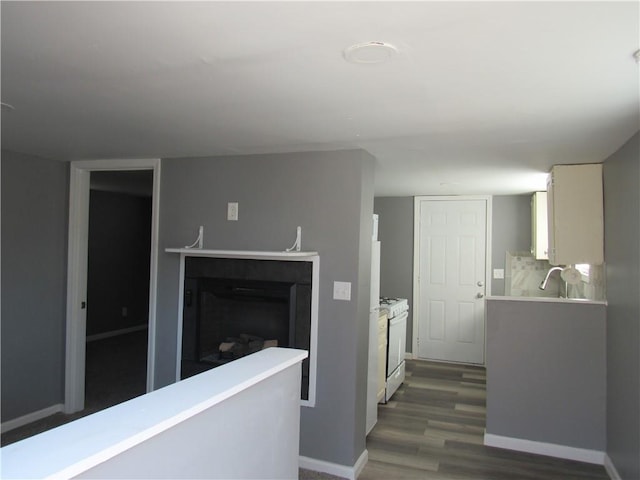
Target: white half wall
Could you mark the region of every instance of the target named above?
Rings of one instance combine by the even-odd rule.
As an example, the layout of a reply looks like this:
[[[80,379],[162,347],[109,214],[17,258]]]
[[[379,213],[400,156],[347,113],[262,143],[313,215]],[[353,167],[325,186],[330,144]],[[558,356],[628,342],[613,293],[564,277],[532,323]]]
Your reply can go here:
[[[196,479],[253,479],[263,478],[296,479],[298,475],[301,363],[307,355],[305,351],[280,348],[270,348],[51,430],[0,449],[2,460],[0,478],[75,478],[132,479],[147,478]]]

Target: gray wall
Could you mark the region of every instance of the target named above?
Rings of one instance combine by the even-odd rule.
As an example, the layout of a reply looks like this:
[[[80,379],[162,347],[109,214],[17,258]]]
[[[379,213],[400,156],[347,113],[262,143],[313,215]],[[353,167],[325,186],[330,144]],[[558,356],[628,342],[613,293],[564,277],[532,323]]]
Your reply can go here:
[[[622,479],[640,479],[640,280],[639,276],[640,264],[640,136],[637,132],[626,144],[604,162],[605,240],[605,250],[607,281],[607,389],[608,393],[607,414],[607,452]]]
[[[195,239],[199,225],[204,225],[204,248],[244,250],[283,250],[294,242],[297,225],[302,226],[302,249],[319,251],[320,261],[317,389],[315,408],[302,408],[300,449],[302,455],[351,467],[365,448],[366,385],[368,342],[368,307],[373,201],[373,177],[374,159],[364,151],[327,152],[216,158],[171,159],[162,161],[160,218],[156,371],[156,387],[173,382],[175,377],[179,265],[178,255],[165,253],[164,248],[188,245]],[[352,302],[332,300],[333,281],[352,282]],[[227,202],[239,202],[239,221],[226,221]]]
[[[531,248],[531,194],[526,195],[498,196],[493,196],[492,233],[492,243],[491,247],[492,263],[492,274],[491,291],[492,295],[505,295],[505,279],[493,279],[493,269],[505,269],[506,252],[524,251],[528,252]]]
[[[379,215],[379,239],[381,243],[381,282],[380,291],[383,296],[407,298],[411,307],[413,303],[413,257],[414,197],[376,197],[374,203],[374,212]],[[512,196],[493,196],[492,244],[492,268],[505,268],[506,251],[529,251],[531,246],[531,222],[530,195],[516,195]],[[492,295],[504,295],[504,280],[492,279]],[[407,352],[412,350],[413,323],[410,308],[410,315],[407,327]]]
[[[412,318],[413,294],[413,255],[414,237],[414,197],[377,197],[374,201],[374,212],[379,215],[379,223],[378,238],[381,244],[380,281],[380,296],[407,298],[409,303],[409,317],[407,321],[407,338],[406,349],[408,353],[412,351],[413,322]]]
[[[1,281],[2,295],[1,314],[1,361],[2,421],[13,419],[63,402],[65,326],[66,267],[68,192],[68,164],[2,151],[1,166],[1,254],[2,260]]]
[[[487,304],[487,406],[486,433],[501,436],[604,452],[606,445],[606,314],[604,305],[535,301],[488,299]]]

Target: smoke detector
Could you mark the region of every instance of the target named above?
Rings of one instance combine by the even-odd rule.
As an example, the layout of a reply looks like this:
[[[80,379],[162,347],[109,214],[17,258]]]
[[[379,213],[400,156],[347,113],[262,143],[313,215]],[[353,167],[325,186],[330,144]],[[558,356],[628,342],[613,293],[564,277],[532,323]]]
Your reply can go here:
[[[351,63],[364,64],[377,64],[386,62],[392,59],[397,53],[397,48],[388,43],[377,41],[370,41],[372,42],[359,43],[346,48],[343,53],[345,60]]]

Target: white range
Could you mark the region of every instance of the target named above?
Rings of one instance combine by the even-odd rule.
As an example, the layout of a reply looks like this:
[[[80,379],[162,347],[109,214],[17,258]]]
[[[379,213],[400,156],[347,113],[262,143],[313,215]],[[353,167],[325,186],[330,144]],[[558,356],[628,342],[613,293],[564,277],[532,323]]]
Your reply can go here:
[[[380,308],[388,311],[388,341],[387,354],[386,385],[384,403],[388,402],[400,385],[404,382],[405,376],[406,327],[409,307],[407,299],[382,297],[380,299]]]

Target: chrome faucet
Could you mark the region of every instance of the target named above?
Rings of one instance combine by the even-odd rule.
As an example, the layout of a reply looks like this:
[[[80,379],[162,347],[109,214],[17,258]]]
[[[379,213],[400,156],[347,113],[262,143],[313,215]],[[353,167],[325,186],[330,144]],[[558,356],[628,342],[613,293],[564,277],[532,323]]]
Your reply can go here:
[[[552,272],[557,271],[562,271],[564,267],[557,266],[556,267],[552,267],[547,273],[545,278],[541,283],[539,286],[539,289],[544,290],[545,290],[547,283]]]

